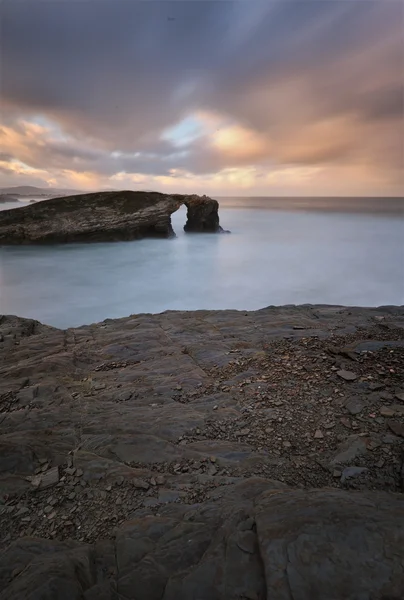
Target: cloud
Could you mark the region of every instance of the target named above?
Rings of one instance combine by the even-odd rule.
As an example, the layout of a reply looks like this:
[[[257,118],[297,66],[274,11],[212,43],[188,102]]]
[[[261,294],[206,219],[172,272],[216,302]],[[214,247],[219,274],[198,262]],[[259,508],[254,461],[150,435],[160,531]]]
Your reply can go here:
[[[370,193],[376,184],[387,193],[399,193],[403,182],[403,3],[399,0],[379,1],[256,0],[251,2],[111,2],[55,2],[3,0],[0,7],[2,69],[0,90],[2,106],[0,136],[2,169],[15,173],[19,162],[65,185],[106,186],[156,184],[163,186],[215,187],[225,193],[225,187],[258,190],[277,183],[300,192],[303,172],[310,173],[310,189],[321,194],[333,181],[340,186],[340,176],[347,176],[346,187]]]

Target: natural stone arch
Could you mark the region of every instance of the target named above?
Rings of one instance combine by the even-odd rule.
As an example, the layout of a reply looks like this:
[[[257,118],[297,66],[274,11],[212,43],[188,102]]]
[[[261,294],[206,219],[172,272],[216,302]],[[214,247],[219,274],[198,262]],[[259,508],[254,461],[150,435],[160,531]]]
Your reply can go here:
[[[157,192],[123,190],[112,192],[100,192],[50,199],[24,207],[0,212],[0,244],[46,244],[75,242],[126,241],[148,237],[171,237],[175,235],[171,223],[171,215],[182,205],[187,206],[187,220],[184,228],[185,232],[212,233],[224,232],[219,223],[218,202],[206,196],[190,195],[164,194]]]

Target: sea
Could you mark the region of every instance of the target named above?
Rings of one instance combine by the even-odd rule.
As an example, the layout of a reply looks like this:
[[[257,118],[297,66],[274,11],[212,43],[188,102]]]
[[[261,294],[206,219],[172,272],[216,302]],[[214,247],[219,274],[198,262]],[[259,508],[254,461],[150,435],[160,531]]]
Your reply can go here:
[[[0,313],[32,318],[59,328],[67,328],[140,313],[158,313],[169,310],[224,309],[255,310],[271,305],[300,304],[328,304],[350,306],[404,305],[404,199],[394,198],[275,198],[218,197],[220,204],[220,223],[231,235],[185,234],[186,210],[184,206],[172,216],[176,239],[147,239],[129,242],[40,246],[0,247]],[[2,210],[24,205],[19,202],[0,205]]]

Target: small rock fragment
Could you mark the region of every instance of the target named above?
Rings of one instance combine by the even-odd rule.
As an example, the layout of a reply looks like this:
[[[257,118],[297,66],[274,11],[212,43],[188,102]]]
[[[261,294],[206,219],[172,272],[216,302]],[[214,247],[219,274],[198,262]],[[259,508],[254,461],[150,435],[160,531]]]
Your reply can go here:
[[[56,466],[41,474],[40,476],[39,489],[44,489],[56,485],[59,481],[59,470],[57,466]]]
[[[321,430],[316,430],[315,435],[314,433],[314,438],[316,439],[320,439],[324,438],[324,436]]]
[[[148,490],[150,486],[147,482],[139,478],[135,478],[133,479],[132,480],[132,484],[135,488],[140,489]]]
[[[356,415],[360,413],[363,409],[364,408],[364,404],[360,399],[356,398],[350,398],[345,404],[346,409],[348,410],[351,415]]]
[[[352,466],[350,467],[346,467],[343,471],[341,477],[341,483],[343,483],[348,479],[350,479],[355,478],[368,471],[368,468],[364,467],[360,467]]]
[[[388,420],[388,425],[392,432],[397,436],[404,437],[404,424],[400,423],[396,421]]]
[[[343,443],[341,443],[337,450],[337,454],[331,459],[330,463],[332,466],[352,461],[359,456],[366,454],[367,450],[367,445],[366,438],[356,435],[352,435],[346,439]]]
[[[384,384],[376,383],[370,383],[369,386],[369,390],[371,391],[375,391],[380,390],[384,388]]]
[[[354,381],[356,378],[357,380],[357,376],[354,372],[345,370],[340,370],[336,372],[338,376],[346,381]]]
[[[381,416],[389,418],[394,416],[395,414],[395,412],[393,408],[383,406],[382,408],[381,406],[380,412]]]

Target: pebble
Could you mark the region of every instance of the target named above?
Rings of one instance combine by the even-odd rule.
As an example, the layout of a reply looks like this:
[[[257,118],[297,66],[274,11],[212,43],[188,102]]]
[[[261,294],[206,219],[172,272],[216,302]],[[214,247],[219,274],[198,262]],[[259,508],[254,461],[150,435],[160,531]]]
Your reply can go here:
[[[356,415],[360,413],[363,410],[364,406],[362,402],[358,399],[352,398],[347,401],[345,405],[346,409],[350,412],[351,415]]]
[[[18,511],[15,516],[18,517],[23,515],[29,512],[29,509],[26,507],[21,507]]]
[[[106,388],[106,384],[100,383],[95,383],[92,387],[95,391],[102,390]]]
[[[403,424],[396,421],[388,420],[388,425],[391,430],[395,435],[400,437],[404,437],[404,426]]]
[[[147,482],[142,479],[138,478],[134,478],[133,480],[132,478],[132,484],[135,488],[140,489],[148,490],[150,486]]]
[[[343,483],[348,479],[356,478],[365,473],[369,470],[365,467],[360,467],[352,466],[350,467],[346,467],[343,471],[341,477],[341,483]]]
[[[356,380],[358,376],[353,372],[351,371],[344,370],[340,370],[336,372],[338,376],[346,381],[352,381]]]
[[[384,388],[384,384],[375,383],[371,383],[370,385],[369,383],[369,390],[374,391],[380,390]]]
[[[236,436],[245,436],[249,434],[250,433],[250,429],[249,428],[245,428],[240,430],[235,433]]]
[[[320,439],[324,438],[324,435],[321,430],[316,430],[315,435],[314,433],[314,438],[316,439]]]
[[[393,417],[395,414],[395,410],[389,407],[384,407],[384,406],[380,408],[380,414],[384,417]]]

